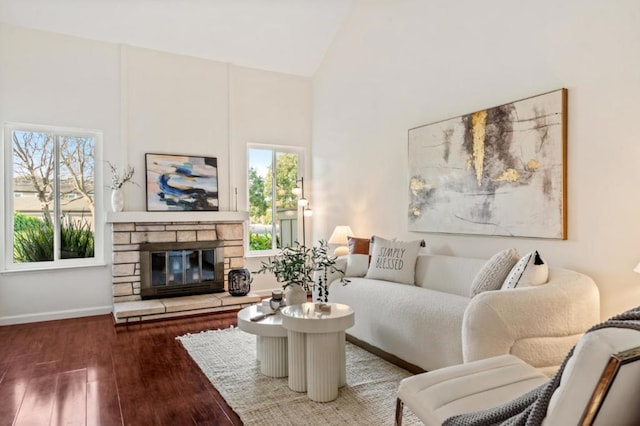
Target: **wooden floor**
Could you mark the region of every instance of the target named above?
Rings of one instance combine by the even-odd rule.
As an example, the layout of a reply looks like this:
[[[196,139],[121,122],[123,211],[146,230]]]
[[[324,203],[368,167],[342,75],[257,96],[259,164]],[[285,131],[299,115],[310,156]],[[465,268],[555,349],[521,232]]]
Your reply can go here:
[[[0,425],[241,425],[239,418],[229,407],[175,338],[180,335],[236,325],[236,311],[205,316],[115,327],[110,315],[0,327]]]

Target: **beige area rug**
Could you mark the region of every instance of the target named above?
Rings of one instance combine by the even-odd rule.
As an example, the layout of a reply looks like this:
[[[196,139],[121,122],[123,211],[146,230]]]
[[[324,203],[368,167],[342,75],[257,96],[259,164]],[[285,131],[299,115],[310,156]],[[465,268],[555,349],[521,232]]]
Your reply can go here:
[[[396,392],[399,381],[410,373],[348,342],[346,347],[347,385],[340,389],[339,397],[335,401],[324,403],[311,402],[304,393],[292,392],[288,387],[286,378],[270,378],[261,374],[256,359],[256,337],[236,328],[221,330],[214,330],[177,337],[204,373],[246,425],[320,425],[333,426],[356,425],[394,425]],[[403,426],[423,424],[405,407]]]

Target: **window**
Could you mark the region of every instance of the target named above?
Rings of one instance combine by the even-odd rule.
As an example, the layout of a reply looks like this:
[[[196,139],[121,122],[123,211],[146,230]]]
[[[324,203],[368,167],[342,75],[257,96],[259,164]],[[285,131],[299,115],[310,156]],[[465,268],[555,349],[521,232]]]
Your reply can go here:
[[[97,145],[101,139],[101,132],[32,125],[9,125],[5,127],[4,174],[6,192],[5,203],[6,269],[31,269],[62,266],[74,266],[96,262],[96,235],[102,235],[96,229],[96,174],[94,169]]]
[[[253,253],[279,249],[291,245],[298,240],[298,219],[301,212],[298,206],[298,197],[296,189],[299,181],[302,151],[290,149],[256,145],[249,148],[248,174],[249,210],[250,221],[249,226],[249,251]]]

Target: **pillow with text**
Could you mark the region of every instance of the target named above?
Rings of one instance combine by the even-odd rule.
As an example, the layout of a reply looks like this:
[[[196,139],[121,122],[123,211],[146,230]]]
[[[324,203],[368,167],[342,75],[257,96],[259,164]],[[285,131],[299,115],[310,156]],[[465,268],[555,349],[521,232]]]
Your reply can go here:
[[[365,278],[384,280],[408,284],[415,284],[415,267],[418,254],[423,243],[423,240],[407,241],[403,241],[389,240],[375,236],[373,239],[373,246],[371,252],[371,261]]]

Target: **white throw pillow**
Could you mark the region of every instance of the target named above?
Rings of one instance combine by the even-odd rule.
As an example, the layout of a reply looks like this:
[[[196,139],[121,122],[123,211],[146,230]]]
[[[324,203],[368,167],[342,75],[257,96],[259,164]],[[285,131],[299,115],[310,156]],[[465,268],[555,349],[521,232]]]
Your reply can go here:
[[[502,251],[491,257],[479,271],[471,284],[470,298],[482,292],[492,290],[499,290],[513,267],[518,261],[519,257],[516,249],[513,248]]]
[[[409,241],[409,242],[384,239],[376,236],[373,240],[372,258],[365,278],[384,280],[407,284],[415,284],[415,267],[422,240]]]
[[[516,288],[521,287],[534,286],[546,283],[548,279],[549,271],[547,263],[540,256],[537,250],[529,253],[522,257],[512,269],[502,285],[502,289]]]
[[[349,254],[347,258],[347,264],[345,274],[345,276],[350,277],[364,277],[368,271],[369,263],[369,255],[361,254]]]

